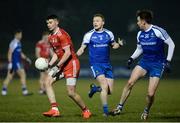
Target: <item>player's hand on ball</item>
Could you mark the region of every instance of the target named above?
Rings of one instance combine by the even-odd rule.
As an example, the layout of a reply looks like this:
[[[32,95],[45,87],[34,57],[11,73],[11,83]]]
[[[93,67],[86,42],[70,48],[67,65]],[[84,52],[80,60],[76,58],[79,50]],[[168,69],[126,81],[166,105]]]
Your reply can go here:
[[[165,72],[170,73],[171,72],[171,68],[170,61],[166,60],[165,65]]]
[[[57,65],[53,67],[48,69],[48,74],[53,77],[60,71],[59,65],[58,67]]]
[[[127,68],[130,69],[133,62],[134,61],[133,58],[130,57],[127,62]]]

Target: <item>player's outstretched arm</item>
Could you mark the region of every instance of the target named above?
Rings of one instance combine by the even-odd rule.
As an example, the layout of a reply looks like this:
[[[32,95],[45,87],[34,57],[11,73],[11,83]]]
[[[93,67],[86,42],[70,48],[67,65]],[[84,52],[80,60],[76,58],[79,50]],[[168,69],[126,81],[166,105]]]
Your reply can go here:
[[[82,44],[80,48],[78,50],[76,54],[79,56],[81,56],[84,52],[85,48],[86,50],[87,45]]]
[[[32,63],[31,59],[28,57],[22,52],[21,51],[21,56],[24,60],[30,64]]]

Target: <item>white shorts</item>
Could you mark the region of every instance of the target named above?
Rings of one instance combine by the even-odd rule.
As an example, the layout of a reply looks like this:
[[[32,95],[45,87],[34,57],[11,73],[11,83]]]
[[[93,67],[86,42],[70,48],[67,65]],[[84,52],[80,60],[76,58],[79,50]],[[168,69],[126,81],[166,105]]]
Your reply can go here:
[[[76,84],[77,79],[75,78],[67,78],[66,81],[66,85],[75,86]]]

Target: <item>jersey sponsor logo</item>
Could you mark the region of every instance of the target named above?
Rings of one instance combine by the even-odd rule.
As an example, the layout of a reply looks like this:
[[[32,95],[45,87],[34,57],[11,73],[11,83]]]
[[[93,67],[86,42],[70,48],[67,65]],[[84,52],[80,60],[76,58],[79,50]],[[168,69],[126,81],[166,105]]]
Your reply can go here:
[[[156,45],[156,42],[141,42],[141,45]]]
[[[107,47],[109,45],[107,44],[94,44],[93,47]]]
[[[17,52],[21,52],[21,51],[20,47],[18,50],[17,48]]]

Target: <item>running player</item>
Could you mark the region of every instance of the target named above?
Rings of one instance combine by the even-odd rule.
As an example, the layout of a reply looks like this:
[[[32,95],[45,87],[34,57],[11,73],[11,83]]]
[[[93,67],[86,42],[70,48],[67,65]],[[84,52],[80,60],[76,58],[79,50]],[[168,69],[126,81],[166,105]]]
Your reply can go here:
[[[110,47],[112,47],[114,49],[120,48],[119,47],[124,44],[122,44],[122,40],[119,39],[119,43],[115,42],[113,33],[110,31],[104,28],[103,28],[105,21],[105,19],[103,15],[101,14],[95,14],[93,17],[93,25],[94,29],[86,33],[83,39],[82,45],[81,46],[77,52],[78,57],[79,56],[83,54],[86,47],[90,48],[89,49],[89,59],[91,68],[95,79],[99,82],[100,86],[96,86],[95,84],[91,84],[91,89],[89,93],[89,97],[91,98],[96,92],[100,92],[100,96],[103,107],[103,114],[104,116],[108,116],[108,108],[107,95],[112,93],[113,89],[113,83],[114,81],[113,76],[112,67],[110,63]]]
[[[143,10],[141,11],[137,11],[137,25],[139,26],[140,30],[137,35],[137,47],[135,51],[129,59],[127,63],[128,63],[129,68],[133,61],[137,58],[142,54],[143,56],[140,60],[139,62],[133,70],[131,74],[130,78],[124,88],[122,94],[120,101],[116,109],[111,112],[112,115],[117,115],[121,113],[124,105],[134,85],[138,79],[146,75],[147,73],[149,76],[149,85],[147,93],[147,98],[146,96],[147,103],[141,116],[141,119],[145,120],[148,118],[149,112],[154,100],[155,93],[159,84],[159,81],[163,73],[165,67],[165,71],[170,69],[170,64],[173,54],[175,46],[171,38],[167,33],[165,30],[160,27],[151,24],[153,17],[152,12],[149,10]],[[165,59],[164,48],[164,44],[168,44],[168,54],[166,58]]]
[[[46,18],[47,26],[51,32],[51,34],[49,37],[49,42],[51,46],[53,49],[54,53],[49,63],[48,75],[45,82],[45,86],[47,95],[51,104],[51,108],[48,112],[44,112],[43,115],[46,116],[55,117],[60,116],[60,114],[56,100],[54,91],[52,87],[52,86],[55,81],[55,80],[59,78],[59,73],[63,72],[66,79],[66,82],[68,95],[81,109],[83,118],[89,118],[91,115],[91,113],[84,103],[80,96],[76,93],[76,82],[79,75],[80,65],[79,61],[74,51],[73,45],[70,37],[67,32],[65,32],[61,27],[60,29],[58,25],[59,23],[58,17],[55,15],[51,15]],[[55,62],[59,62],[56,65]]]

